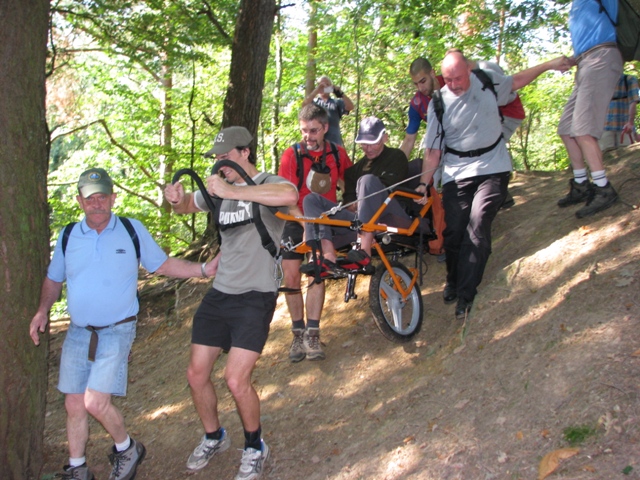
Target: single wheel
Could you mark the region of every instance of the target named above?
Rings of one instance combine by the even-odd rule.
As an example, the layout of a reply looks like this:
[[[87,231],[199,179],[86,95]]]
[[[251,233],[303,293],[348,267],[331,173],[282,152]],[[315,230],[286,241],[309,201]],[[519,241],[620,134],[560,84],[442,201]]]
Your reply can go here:
[[[420,289],[416,282],[404,301],[395,285],[392,277],[384,265],[381,265],[371,279],[369,289],[369,303],[375,321],[382,334],[389,340],[400,343],[407,342],[420,331],[423,319],[423,304]],[[411,282],[412,275],[408,268],[399,262],[395,261],[390,263],[394,273],[399,279],[403,289],[407,289]]]

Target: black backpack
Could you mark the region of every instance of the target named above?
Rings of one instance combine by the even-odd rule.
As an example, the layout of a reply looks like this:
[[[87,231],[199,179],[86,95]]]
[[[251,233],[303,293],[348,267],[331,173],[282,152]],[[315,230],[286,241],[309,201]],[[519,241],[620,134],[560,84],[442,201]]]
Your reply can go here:
[[[625,61],[640,60],[640,0],[618,0],[618,19],[615,23],[612,18],[604,6],[601,0],[596,0],[600,6],[600,13],[606,14],[608,18],[615,28],[618,47]]]
[[[125,217],[116,217],[120,220],[127,231],[134,245],[138,262],[139,264],[141,255],[140,250],[140,244],[139,239],[135,230],[129,219]],[[62,244],[61,246],[63,255],[65,255],[68,242],[70,234],[73,228],[77,222],[71,222],[65,226],[62,237]]]
[[[302,152],[300,143],[295,143],[293,147],[296,157],[297,165],[297,169],[298,183],[297,188],[299,192],[304,181],[303,177],[304,173],[304,169],[303,160],[305,157],[310,158],[313,162],[313,158],[309,155],[308,151]],[[333,156],[335,160],[338,173],[340,170],[340,159],[338,150],[335,144],[326,139],[325,142],[330,146],[330,152]]]

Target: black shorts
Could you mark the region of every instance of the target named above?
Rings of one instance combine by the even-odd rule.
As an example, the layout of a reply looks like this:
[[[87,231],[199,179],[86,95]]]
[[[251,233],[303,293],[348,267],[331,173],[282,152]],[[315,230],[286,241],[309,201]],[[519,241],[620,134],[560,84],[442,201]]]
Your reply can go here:
[[[283,242],[290,242],[294,245],[299,244],[303,239],[304,230],[300,223],[292,221],[286,221],[282,237]],[[285,260],[303,260],[305,255],[295,252],[289,252],[282,250],[282,258]]]
[[[207,292],[194,316],[192,331],[192,343],[214,347],[219,347],[225,350],[235,347],[261,353],[267,340],[277,301],[277,292],[262,292],[252,291],[240,294],[226,294],[212,288]]]

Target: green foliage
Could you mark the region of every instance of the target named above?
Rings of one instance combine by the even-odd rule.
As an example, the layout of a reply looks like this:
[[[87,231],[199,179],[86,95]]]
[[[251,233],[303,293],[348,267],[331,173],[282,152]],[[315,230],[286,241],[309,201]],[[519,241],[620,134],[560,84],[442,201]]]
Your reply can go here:
[[[48,120],[52,134],[49,191],[53,239],[60,227],[81,215],[75,201],[75,184],[81,171],[93,165],[109,169],[118,185],[117,213],[141,219],[162,245],[172,252],[182,249],[205,229],[205,216],[174,217],[162,200],[162,189],[177,169],[188,167],[205,176],[212,164],[202,157],[220,126],[229,73],[230,51],[238,5],[236,0],[213,2],[198,0],[64,0],[52,6],[52,73],[49,77]],[[360,119],[371,114],[381,117],[386,124],[392,146],[400,146],[406,128],[408,103],[415,91],[408,74],[409,63],[418,56],[427,56],[436,69],[448,47],[460,47],[473,58],[494,59],[499,50],[503,66],[512,72],[527,66],[530,52],[549,57],[547,50],[566,33],[566,2],[549,3],[541,0],[500,1],[489,3],[472,0],[419,1],[415,0],[327,0],[316,3],[317,45],[312,55],[319,75],[328,74],[357,105],[341,124],[347,152],[357,160],[362,154],[353,142]],[[275,172],[282,151],[299,139],[297,115],[305,95],[305,80],[309,56],[307,19],[298,5],[282,9],[283,27],[277,34],[282,56],[282,77],[277,77],[275,40],[265,78],[257,152],[260,166]],[[521,92],[532,125],[511,146],[517,168],[556,169],[567,166],[566,154],[554,130],[570,86],[570,76],[548,75]],[[536,39],[541,34],[548,40],[543,44]],[[272,121],[277,108],[279,122]]]
[[[588,425],[583,425],[579,426],[574,426],[566,427],[563,431],[563,435],[565,439],[571,446],[575,446],[583,444],[589,437],[595,436],[597,432],[596,429]]]

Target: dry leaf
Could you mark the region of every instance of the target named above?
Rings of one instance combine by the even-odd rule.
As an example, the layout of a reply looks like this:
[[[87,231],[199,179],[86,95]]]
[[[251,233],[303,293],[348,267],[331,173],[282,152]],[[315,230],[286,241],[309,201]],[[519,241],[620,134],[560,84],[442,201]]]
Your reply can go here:
[[[587,465],[582,468],[583,471],[592,472],[590,473],[595,473],[596,471],[595,467],[591,466],[592,465]]]
[[[403,443],[407,444],[411,442],[415,441],[415,437],[416,436],[412,435],[407,437],[403,440]]]
[[[518,431],[516,434],[516,438],[519,440],[523,440],[524,436],[522,431]]]
[[[577,448],[563,448],[550,452],[544,456],[540,463],[538,480],[543,480],[557,468],[560,460],[569,458],[577,454],[580,450]]]
[[[640,349],[638,350],[637,350],[631,354],[632,356],[636,357],[640,356]]]
[[[592,229],[587,226],[581,226],[578,230],[581,235],[583,236],[588,234],[591,233]]]
[[[547,438],[549,437],[551,432],[550,431],[549,429],[543,429],[540,433],[543,438]]]

